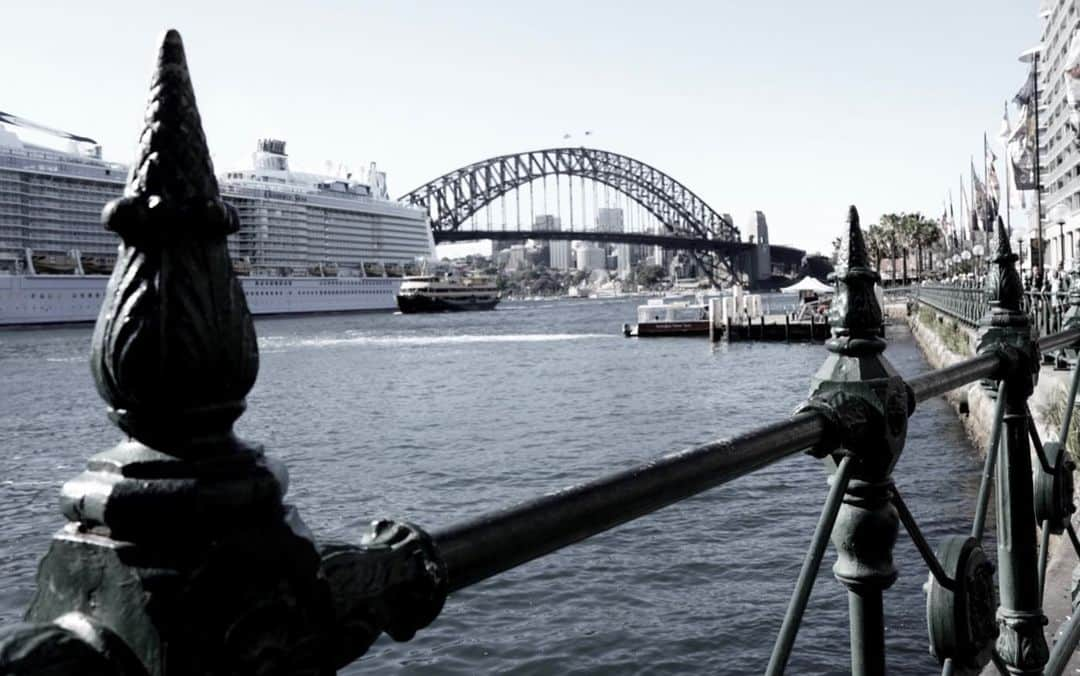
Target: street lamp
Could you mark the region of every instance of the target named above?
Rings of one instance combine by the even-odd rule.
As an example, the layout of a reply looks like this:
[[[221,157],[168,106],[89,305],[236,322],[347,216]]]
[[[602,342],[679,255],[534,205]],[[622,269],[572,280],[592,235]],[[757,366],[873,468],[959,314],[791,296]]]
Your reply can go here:
[[[977,279],[982,270],[981,265],[984,252],[984,248],[982,244],[976,244],[971,251],[976,258],[975,273]]]
[[[1027,240],[1029,232],[1026,226],[1022,225],[1018,225],[1013,230],[1013,234],[1017,241],[1018,249],[1020,273],[1021,273],[1022,278],[1024,273],[1024,244]]]
[[[1069,210],[1063,202],[1057,202],[1048,212],[1047,216],[1049,221],[1059,224],[1059,239],[1057,268],[1063,269],[1065,261],[1065,247],[1064,228],[1069,212]]]

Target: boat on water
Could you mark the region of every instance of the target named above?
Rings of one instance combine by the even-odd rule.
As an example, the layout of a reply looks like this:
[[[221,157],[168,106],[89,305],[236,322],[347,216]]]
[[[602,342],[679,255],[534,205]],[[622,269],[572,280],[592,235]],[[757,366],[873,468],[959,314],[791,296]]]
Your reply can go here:
[[[709,334],[710,323],[708,306],[700,303],[683,300],[666,300],[662,298],[654,298],[637,308],[637,325],[623,324],[623,332],[626,337],[694,336]]]
[[[403,278],[396,298],[398,307],[402,313],[421,313],[493,310],[501,299],[493,276],[465,275],[456,270],[450,270],[436,274],[412,276]]]
[[[292,171],[283,140],[261,139],[249,167],[221,173],[217,178],[223,198],[238,209],[240,230],[228,238],[229,253],[252,315],[340,312],[393,311],[404,274],[419,270],[417,261],[434,258],[435,250],[426,211],[389,199],[385,175],[372,164],[361,181],[350,172],[335,176]],[[0,327],[95,321],[116,256],[118,237],[100,227],[100,215],[106,203],[122,195],[128,171],[126,166],[101,160],[101,147],[91,139],[52,129],[0,112]],[[29,136],[66,140],[64,150],[23,140]]]

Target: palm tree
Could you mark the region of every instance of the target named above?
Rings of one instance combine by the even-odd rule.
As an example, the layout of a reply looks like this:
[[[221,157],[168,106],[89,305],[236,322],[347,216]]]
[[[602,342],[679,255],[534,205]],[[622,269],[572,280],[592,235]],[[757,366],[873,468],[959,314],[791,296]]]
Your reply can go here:
[[[914,220],[913,225],[914,239],[918,252],[918,278],[922,279],[922,255],[924,246],[929,254],[929,268],[933,270],[933,246],[942,240],[942,234],[938,223],[925,217],[919,212],[911,215]]]
[[[882,215],[880,224],[884,230],[887,244],[887,251],[892,261],[892,281],[896,282],[895,261],[899,254],[903,256],[903,266],[902,279],[905,284],[907,280],[907,248],[910,240],[909,221],[905,213],[891,213]]]
[[[881,271],[881,261],[885,254],[886,242],[886,237],[883,228],[876,224],[871,224],[867,230],[865,239],[869,254],[875,262],[875,268],[880,276]]]

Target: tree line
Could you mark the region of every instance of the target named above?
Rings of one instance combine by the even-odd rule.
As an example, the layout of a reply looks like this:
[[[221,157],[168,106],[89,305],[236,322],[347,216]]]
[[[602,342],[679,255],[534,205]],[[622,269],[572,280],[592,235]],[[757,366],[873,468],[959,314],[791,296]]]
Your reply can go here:
[[[944,241],[940,224],[918,212],[884,213],[878,223],[870,225],[865,232],[865,237],[868,253],[875,263],[875,268],[880,274],[883,260],[890,259],[895,263],[896,259],[902,259],[902,277],[905,283],[909,278],[908,256],[914,254],[915,266],[915,278],[923,279],[923,264],[926,259],[928,270],[934,270],[934,252],[944,253]],[[839,242],[834,242],[835,247],[839,249]],[[893,278],[897,276],[894,269]]]

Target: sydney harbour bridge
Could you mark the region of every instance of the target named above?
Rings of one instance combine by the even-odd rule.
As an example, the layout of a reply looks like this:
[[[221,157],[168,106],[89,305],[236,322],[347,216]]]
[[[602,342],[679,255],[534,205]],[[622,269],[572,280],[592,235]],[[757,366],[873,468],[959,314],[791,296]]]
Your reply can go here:
[[[682,183],[656,168],[625,155],[584,147],[563,147],[503,155],[476,162],[444,174],[402,196],[399,201],[428,209],[435,243],[491,239],[504,241],[543,240],[582,240],[654,246],[691,253],[700,271],[715,282],[744,276],[753,282],[758,246],[744,241],[729,215],[718,212]]]

